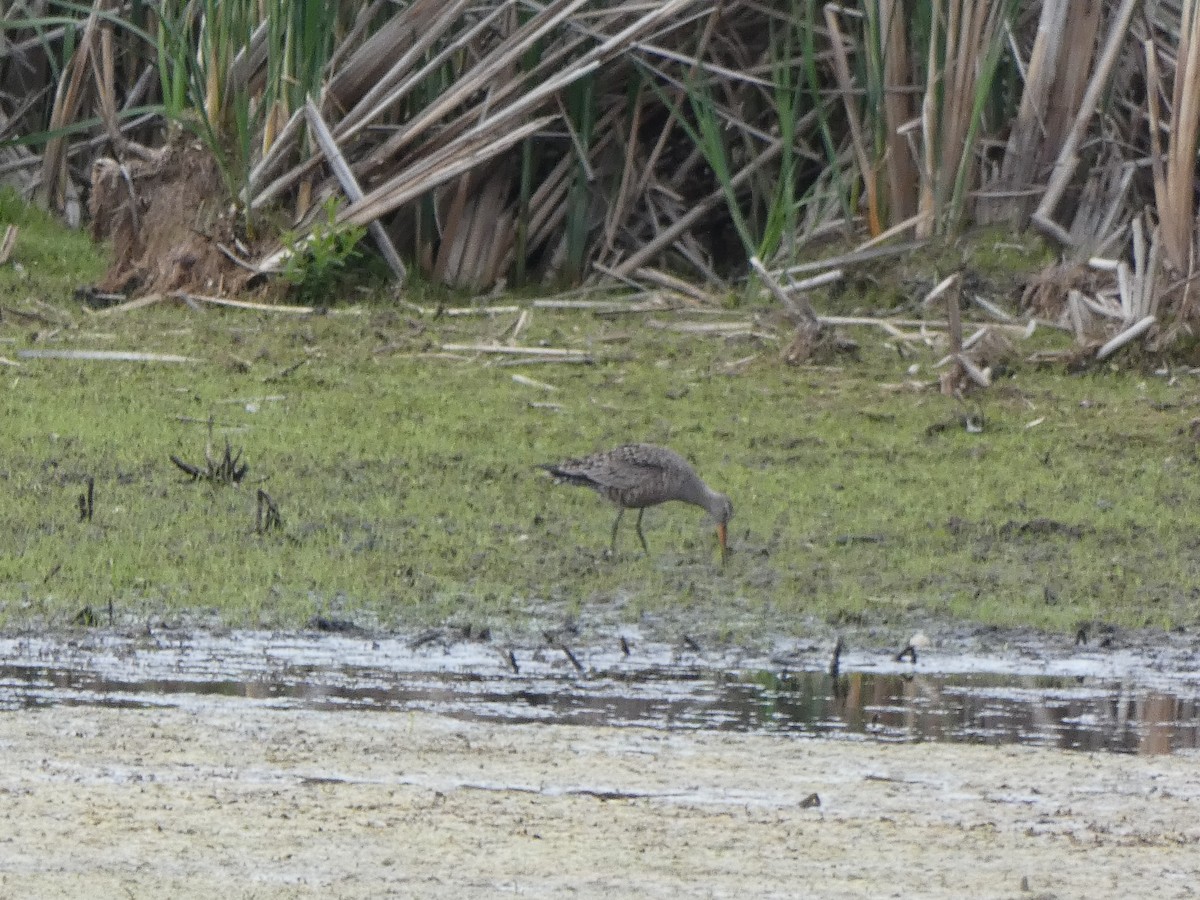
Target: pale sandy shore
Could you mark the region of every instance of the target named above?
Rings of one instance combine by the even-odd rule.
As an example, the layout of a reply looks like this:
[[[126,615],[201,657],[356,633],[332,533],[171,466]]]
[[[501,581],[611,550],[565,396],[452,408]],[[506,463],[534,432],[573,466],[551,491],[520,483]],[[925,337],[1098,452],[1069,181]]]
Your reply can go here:
[[[754,735],[466,722],[427,714],[289,709],[240,698],[210,698],[162,709],[55,707],[0,713],[0,896],[7,897],[724,897],[1195,897],[1200,888],[1200,757],[1099,755],[1030,748],[871,743]]]

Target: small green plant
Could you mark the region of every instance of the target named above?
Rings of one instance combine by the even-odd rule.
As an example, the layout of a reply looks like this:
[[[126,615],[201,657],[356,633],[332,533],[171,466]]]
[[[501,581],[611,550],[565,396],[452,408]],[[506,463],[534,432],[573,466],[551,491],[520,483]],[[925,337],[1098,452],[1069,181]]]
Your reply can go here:
[[[304,303],[325,304],[349,269],[351,263],[363,255],[356,247],[368,229],[364,226],[350,226],[337,222],[338,202],[331,196],[324,205],[324,220],[316,225],[307,239],[298,242],[293,234],[286,237],[285,242],[290,251],[282,275],[294,288],[298,299]]]

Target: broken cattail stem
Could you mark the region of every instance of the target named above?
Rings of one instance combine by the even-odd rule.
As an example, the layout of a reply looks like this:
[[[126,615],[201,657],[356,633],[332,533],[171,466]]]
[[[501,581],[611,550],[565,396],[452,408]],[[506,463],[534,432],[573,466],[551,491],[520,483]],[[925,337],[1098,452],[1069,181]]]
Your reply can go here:
[[[924,297],[921,303],[922,306],[928,306],[941,296],[944,292],[954,285],[960,279],[960,273],[955,273],[942,280]]]
[[[1156,316],[1147,316],[1142,319],[1113,338],[1098,350],[1096,356],[1097,360],[1102,360],[1113,354],[1119,349],[1135,340],[1147,332],[1156,321]]]
[[[363,199],[363,192],[348,162],[342,154],[334,138],[311,97],[306,101],[304,112],[310,128],[347,197],[353,203]],[[383,225],[376,219],[368,223],[368,229],[379,250],[398,281],[403,283],[407,278],[406,268]]]
[[[977,366],[963,353],[959,353],[955,355],[955,360],[961,368],[965,375],[978,385],[985,388],[991,385],[990,375],[987,370],[981,369]]]
[[[810,290],[840,281],[844,276],[843,269],[833,269],[833,270],[805,279],[797,280],[788,279],[788,288],[793,291],[799,291]]]
[[[815,328],[820,328],[820,323],[815,311],[805,296],[801,295],[793,297],[789,295],[755,255],[750,258],[750,265],[759,276],[769,291],[792,315]]]
[[[961,354],[963,345],[962,328],[959,305],[959,293],[957,289],[947,293],[947,308],[950,349],[952,354],[956,355]],[[940,283],[926,299],[926,303],[932,297],[939,295],[958,283],[959,275],[957,274]]]

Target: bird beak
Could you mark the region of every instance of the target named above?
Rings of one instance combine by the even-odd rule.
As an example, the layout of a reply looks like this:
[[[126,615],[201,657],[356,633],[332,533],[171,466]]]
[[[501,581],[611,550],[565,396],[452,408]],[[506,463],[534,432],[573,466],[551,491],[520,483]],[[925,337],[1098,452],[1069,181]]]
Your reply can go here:
[[[717,534],[719,543],[721,550],[721,556],[722,564],[724,564],[728,556],[727,533],[727,525],[723,522],[717,523]]]

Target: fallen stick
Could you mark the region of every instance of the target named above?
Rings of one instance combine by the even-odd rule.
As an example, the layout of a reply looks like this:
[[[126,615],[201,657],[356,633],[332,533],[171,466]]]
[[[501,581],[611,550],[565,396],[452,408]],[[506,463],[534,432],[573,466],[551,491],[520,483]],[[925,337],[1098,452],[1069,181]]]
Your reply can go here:
[[[641,266],[632,273],[633,277],[647,281],[666,289],[671,290],[705,304],[715,305],[717,301],[710,295],[689,282],[647,266]]]
[[[311,315],[316,311],[314,307],[268,304],[241,301],[218,297],[180,292],[173,292],[169,296],[176,299],[198,303],[203,303],[240,309],[301,315]]]
[[[1014,317],[995,304],[989,301],[977,294],[973,294],[970,299],[974,304],[998,320],[1005,322],[1012,322]]]
[[[749,321],[703,322],[664,322],[654,319],[650,319],[645,322],[646,327],[686,333],[711,333],[722,334],[732,332],[748,332],[752,330],[754,324]]]
[[[131,351],[82,350],[57,349],[24,349],[18,351],[18,357],[26,359],[53,359],[99,361],[157,362],[172,363],[189,363],[202,362],[203,360],[188,356]]]
[[[559,388],[554,385],[539,381],[520,374],[513,374],[512,379],[514,382],[528,387],[536,388],[547,391],[557,391]]]
[[[963,350],[969,350],[988,333],[990,326],[986,326],[979,328],[968,338],[963,342]]]
[[[659,300],[645,301],[638,303],[609,300],[573,300],[540,299],[532,301],[534,309],[599,311],[611,313],[627,312],[634,313],[656,311],[662,311],[669,308],[669,304]]]
[[[560,358],[575,358],[584,356],[584,352],[568,349],[495,345],[487,344],[442,344],[440,350],[447,352],[465,352],[507,354],[509,355],[518,354],[533,356]]]
[[[214,242],[218,250],[228,259],[236,265],[253,273],[257,274],[257,269],[250,263],[237,256],[233,251],[220,242]]]
[[[481,307],[449,307],[440,309],[440,314],[451,317],[476,316],[485,316],[517,313],[522,311],[522,307],[515,305],[505,305],[507,306]]]
[[[884,319],[865,317],[822,315],[817,318],[822,324],[841,326],[873,326],[882,328],[897,327],[917,328],[922,327],[941,331],[950,328],[948,321],[912,319]],[[962,326],[976,329],[985,326],[990,328],[1024,334],[1028,329],[1028,325],[997,323],[968,322],[963,321]],[[1071,329],[1052,323],[1038,320],[1037,324],[1066,331]]]
[[[839,281],[845,276],[842,269],[834,269],[796,282],[789,277],[788,288],[793,291],[811,290],[820,287]]]
[[[812,262],[795,265],[784,270],[785,275],[794,275],[809,272],[814,272],[847,266],[876,259],[909,253],[928,244],[928,240],[919,240],[906,243],[855,251]]]
[[[508,367],[525,366],[541,364],[591,364],[595,361],[589,354],[570,357],[537,357],[519,356],[512,358],[498,360],[488,363],[489,366],[498,367]],[[616,361],[626,361],[619,357]]]
[[[145,296],[127,301],[118,305],[94,312],[94,316],[106,316],[118,313],[122,313],[146,307],[162,301],[166,295],[159,293],[145,295]]]

